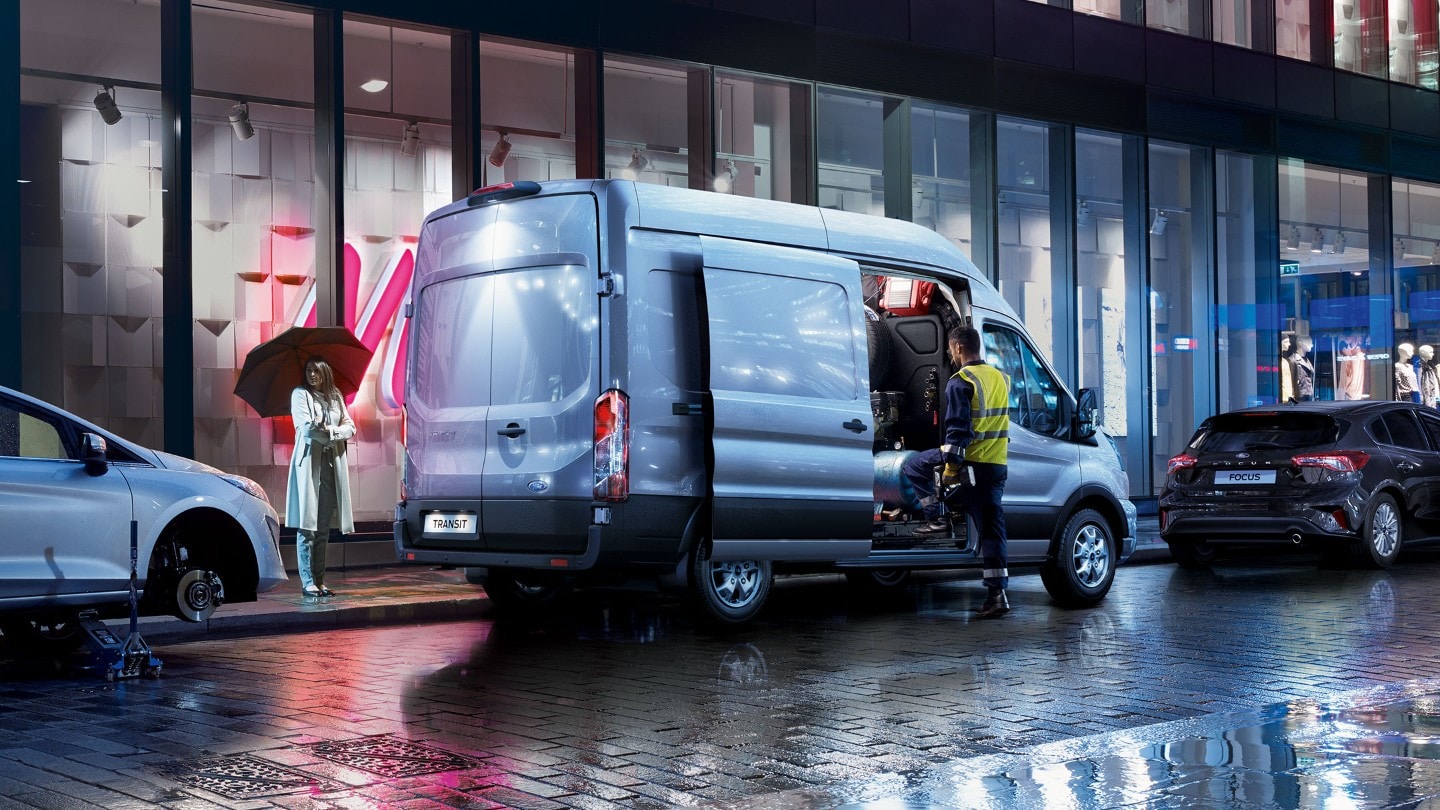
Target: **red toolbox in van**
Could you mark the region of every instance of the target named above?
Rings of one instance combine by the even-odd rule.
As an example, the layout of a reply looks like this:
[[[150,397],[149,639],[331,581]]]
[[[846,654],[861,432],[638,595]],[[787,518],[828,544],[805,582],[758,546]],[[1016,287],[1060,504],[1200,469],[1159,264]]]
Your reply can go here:
[[[886,277],[882,291],[880,304],[882,308],[896,316],[906,316],[925,315],[930,313],[930,306],[935,287],[934,282],[901,277]]]

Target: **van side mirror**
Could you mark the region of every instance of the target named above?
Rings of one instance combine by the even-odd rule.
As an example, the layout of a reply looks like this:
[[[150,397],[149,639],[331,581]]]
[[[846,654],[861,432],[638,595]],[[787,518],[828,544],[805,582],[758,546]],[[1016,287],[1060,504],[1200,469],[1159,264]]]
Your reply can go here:
[[[1087,440],[1093,437],[1097,430],[1095,419],[1097,407],[1097,401],[1094,389],[1088,388],[1081,388],[1077,395],[1077,404],[1072,423],[1072,434],[1076,440]]]
[[[100,435],[88,432],[81,435],[81,460],[85,466],[86,472],[93,476],[103,475],[108,469],[108,450],[106,440]]]

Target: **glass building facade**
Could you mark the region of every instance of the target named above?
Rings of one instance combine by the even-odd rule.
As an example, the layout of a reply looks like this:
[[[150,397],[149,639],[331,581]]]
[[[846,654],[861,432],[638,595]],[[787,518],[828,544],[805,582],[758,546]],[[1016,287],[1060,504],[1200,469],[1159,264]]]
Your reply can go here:
[[[393,5],[390,17],[348,13],[344,2],[320,6],[237,0],[22,0],[0,14],[15,60],[7,97],[20,125],[0,143],[16,180],[0,197],[14,224],[0,270],[0,334],[17,349],[0,358],[0,382],[53,402],[128,437],[258,479],[281,505],[293,427],[258,415],[231,393],[247,351],[294,324],[344,324],[376,353],[353,408],[360,431],[352,455],[357,520],[383,530],[398,494],[406,288],[424,214],[481,185],[520,180],[623,178],[910,219],[947,237],[993,280],[1070,389],[1095,388],[1101,425],[1118,441],[1141,509],[1157,493],[1166,463],[1204,417],[1224,409],[1298,399],[1440,398],[1434,347],[1440,346],[1440,94],[1436,93],[1438,7],[1432,2],[1353,3],[1348,0],[1076,0],[1071,3],[967,0],[961,15],[933,2],[732,4],[736,11],[662,0],[637,25],[610,25],[606,3],[559,3],[570,15],[517,7],[487,13],[429,0]]]

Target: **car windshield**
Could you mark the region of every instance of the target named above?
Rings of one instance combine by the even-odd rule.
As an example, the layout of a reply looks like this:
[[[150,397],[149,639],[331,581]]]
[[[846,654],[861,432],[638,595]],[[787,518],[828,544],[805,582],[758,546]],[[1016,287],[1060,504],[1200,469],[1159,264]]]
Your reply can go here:
[[[1225,414],[1213,418],[1196,436],[1189,447],[1194,453],[1211,453],[1275,450],[1294,450],[1332,444],[1338,439],[1339,430],[1337,422],[1330,416],[1319,414],[1258,412]]]

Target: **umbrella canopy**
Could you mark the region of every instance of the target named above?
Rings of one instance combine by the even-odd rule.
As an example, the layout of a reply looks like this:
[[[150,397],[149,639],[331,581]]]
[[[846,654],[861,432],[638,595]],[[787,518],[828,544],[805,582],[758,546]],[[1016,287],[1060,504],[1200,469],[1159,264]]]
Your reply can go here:
[[[291,390],[303,382],[304,365],[311,357],[321,357],[332,367],[337,387],[345,396],[353,395],[357,391],[371,360],[373,352],[362,344],[349,329],[342,327],[295,327],[257,346],[248,353],[233,392],[263,416],[269,417],[289,415]]]

